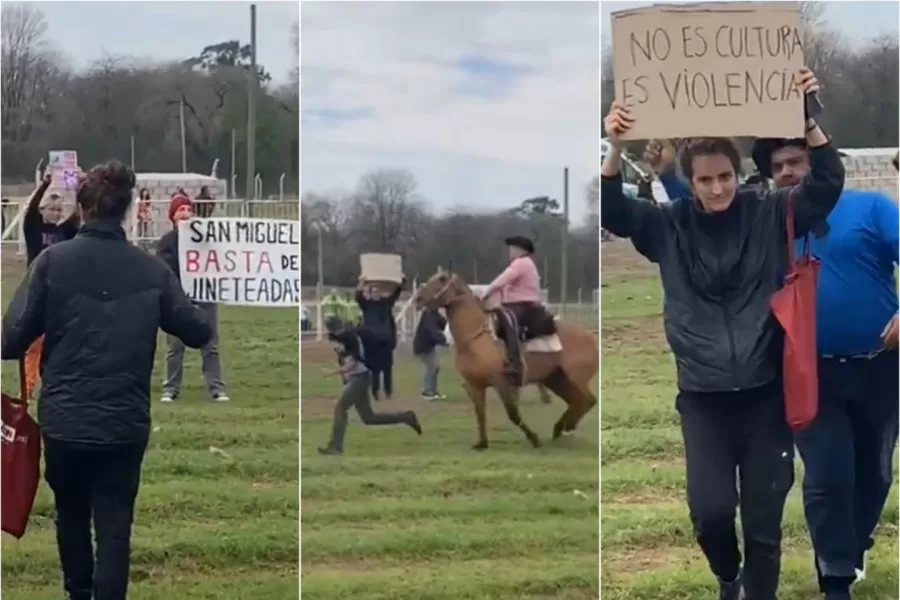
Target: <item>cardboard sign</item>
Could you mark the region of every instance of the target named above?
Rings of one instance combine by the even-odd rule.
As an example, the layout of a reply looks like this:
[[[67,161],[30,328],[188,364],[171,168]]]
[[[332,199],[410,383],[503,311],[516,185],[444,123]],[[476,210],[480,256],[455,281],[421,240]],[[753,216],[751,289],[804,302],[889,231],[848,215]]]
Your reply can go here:
[[[795,2],[736,2],[666,5],[615,12],[612,16],[615,92],[616,100],[628,106],[637,121],[625,139],[695,137],[803,137],[805,128],[803,98],[794,86],[796,73],[804,64],[799,5]]]
[[[402,260],[401,255],[391,254],[368,253],[360,255],[360,268],[361,276],[365,278],[368,282],[387,282],[399,284],[403,281]]]
[[[296,307],[300,305],[299,253],[299,221],[241,218],[197,218],[178,222],[179,262],[182,286],[188,297],[197,302],[253,306],[287,306]]]

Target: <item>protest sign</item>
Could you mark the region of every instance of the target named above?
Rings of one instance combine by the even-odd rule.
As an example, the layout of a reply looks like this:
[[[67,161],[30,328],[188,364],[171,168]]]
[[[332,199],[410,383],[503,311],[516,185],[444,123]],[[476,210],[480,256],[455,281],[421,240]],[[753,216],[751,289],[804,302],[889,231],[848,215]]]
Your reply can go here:
[[[78,177],[80,170],[78,163],[78,156],[77,151],[69,150],[57,150],[48,152],[48,171],[51,175],[51,186],[56,191],[62,191],[71,192],[77,190]]]
[[[391,254],[365,253],[360,255],[360,266],[361,276],[370,282],[387,282],[399,284],[403,281],[402,263],[402,259],[401,255]]]
[[[738,2],[656,6],[612,13],[615,92],[616,100],[629,106],[636,121],[625,139],[641,139],[715,136],[804,137],[804,100],[794,86],[796,73],[804,65],[799,6],[797,2]]]
[[[179,249],[179,262],[182,286],[186,294],[194,301],[212,303],[252,306],[299,306],[300,300],[299,221],[243,218],[208,218],[183,221],[178,223]]]

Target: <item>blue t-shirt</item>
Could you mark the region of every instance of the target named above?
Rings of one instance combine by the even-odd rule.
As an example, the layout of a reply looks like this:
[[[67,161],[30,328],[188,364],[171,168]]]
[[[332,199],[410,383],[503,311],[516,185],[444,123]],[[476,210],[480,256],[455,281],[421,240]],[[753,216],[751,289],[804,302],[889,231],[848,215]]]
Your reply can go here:
[[[898,260],[898,220],[900,213],[896,202],[880,192],[844,189],[838,202],[827,219],[827,233],[821,237],[810,235],[811,253],[821,261],[817,295],[817,344],[820,354],[853,355],[875,351],[882,347],[880,336],[888,322],[898,312],[898,299],[895,278],[895,266]],[[665,173],[659,177],[671,199],[690,196],[690,188],[675,173]],[[803,240],[797,240],[795,250],[798,255],[803,251]]]

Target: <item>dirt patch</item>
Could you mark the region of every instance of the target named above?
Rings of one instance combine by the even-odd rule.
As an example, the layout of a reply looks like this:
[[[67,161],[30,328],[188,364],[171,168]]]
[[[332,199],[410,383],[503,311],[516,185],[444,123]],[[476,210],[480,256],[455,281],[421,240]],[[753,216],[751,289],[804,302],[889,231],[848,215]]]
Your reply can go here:
[[[634,352],[637,345],[644,348],[663,349],[668,350],[668,346],[663,328],[662,318],[657,316],[619,321],[612,321],[608,320],[602,324],[602,342],[604,351],[621,351]]]
[[[633,277],[651,276],[657,271],[653,264],[636,252],[631,243],[624,239],[602,243],[600,248],[601,258],[601,268],[602,282],[606,283],[624,276]]]
[[[673,561],[688,561],[692,556],[683,549],[663,546],[654,548],[640,548],[630,549],[618,548],[614,551],[603,552],[601,556],[603,570],[624,574],[631,574],[646,573],[671,568]]]

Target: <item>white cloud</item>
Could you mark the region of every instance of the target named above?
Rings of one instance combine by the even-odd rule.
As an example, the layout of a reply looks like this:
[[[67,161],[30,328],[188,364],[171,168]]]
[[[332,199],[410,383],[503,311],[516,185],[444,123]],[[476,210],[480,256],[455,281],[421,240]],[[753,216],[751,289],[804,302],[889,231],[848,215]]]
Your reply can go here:
[[[469,2],[436,3],[428,2],[339,2],[335,3],[303,3],[301,21],[302,107],[304,111],[366,112],[371,118],[351,119],[341,124],[306,119],[302,133],[302,183],[304,191],[351,187],[366,169],[381,166],[410,168],[419,180],[424,194],[439,210],[458,203],[491,207],[512,206],[528,196],[545,194],[562,197],[562,167],[570,166],[572,215],[583,214],[583,188],[599,168],[599,24],[597,3]],[[510,76],[511,86],[487,85],[493,92],[499,87],[505,93],[482,96],[460,93],[491,82],[490,74],[476,77],[454,66],[462,59],[474,57],[524,70],[524,76]]]

